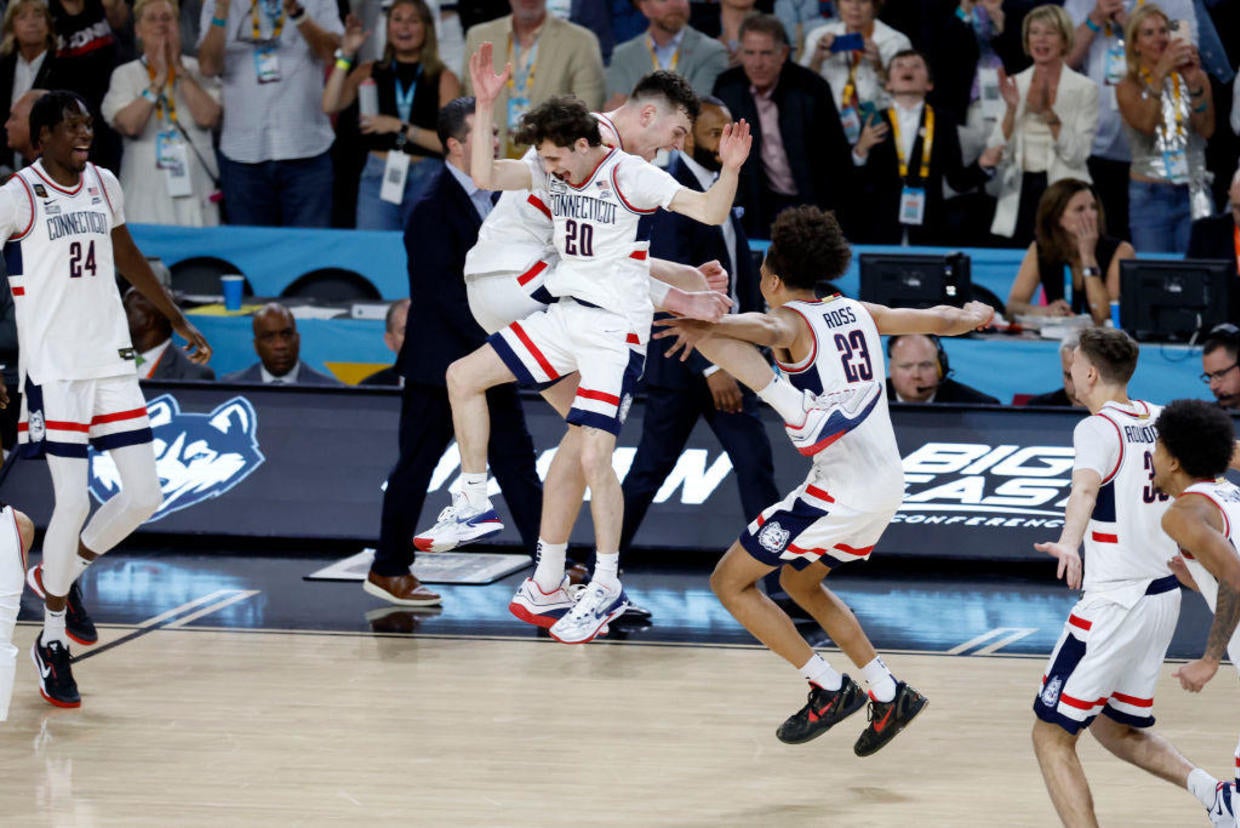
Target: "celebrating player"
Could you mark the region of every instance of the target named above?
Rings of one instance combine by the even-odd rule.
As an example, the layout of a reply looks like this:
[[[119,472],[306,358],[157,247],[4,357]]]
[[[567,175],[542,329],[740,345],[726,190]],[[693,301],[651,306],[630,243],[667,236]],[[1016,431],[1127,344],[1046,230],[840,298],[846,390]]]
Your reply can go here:
[[[1212,814],[1228,798],[1226,787],[1189,761],[1151,727],[1154,689],[1179,616],[1180,591],[1167,563],[1176,553],[1174,542],[1160,530],[1169,497],[1153,484],[1158,406],[1129,398],[1127,386],[1137,366],[1138,345],[1120,329],[1090,328],[1083,331],[1070,368],[1077,396],[1091,413],[1075,427],[1073,438],[1075,457],[1071,489],[1058,542],[1036,544],[1036,548],[1058,558],[1058,573],[1074,589],[1084,584],[1084,595],[1073,608],[1045,670],[1040,691],[1034,702],[1033,744],[1051,800],[1065,826],[1096,826],[1092,797],[1075,747],[1082,729],[1086,727],[1109,752],[1165,780],[1187,788]],[[1089,565],[1083,576],[1079,549],[1083,540]]]
[[[145,401],[140,391],[126,319],[116,284],[117,269],[167,318],[189,345],[193,362],[207,362],[212,350],[156,278],[125,226],[122,191],[114,175],[87,162],[93,136],[92,119],[84,102],[72,92],[53,91],[36,101],[30,116],[30,130],[43,154],[37,162],[15,174],[0,190],[0,237],[7,241],[8,284],[15,301],[20,350],[19,379],[24,385],[18,435],[27,452],[46,454],[56,501],[44,540],[42,565],[30,569],[26,581],[45,602],[44,626],[32,649],[42,696],[56,707],[79,707],[80,697],[71,671],[68,638],[85,645],[97,642],[98,634],[83,607],[76,581],[90,563],[124,539],[159,507],[162,498]],[[102,505],[83,530],[91,506],[87,486],[87,444],[109,453],[120,474],[121,491]],[[0,403],[8,400],[0,387]]]
[[[724,555],[711,577],[711,586],[725,607],[760,641],[799,670],[810,684],[808,703],[777,730],[777,738],[790,743],[808,742],[866,704],[865,695],[853,679],[834,670],[799,634],[790,618],[756,586],[760,580],[781,567],[780,583],[789,596],[808,612],[862,672],[870,694],[870,723],[853,747],[858,756],[867,756],[882,748],[926,706],[926,698],[890,673],[848,606],[822,583],[834,567],[867,558],[902,502],[903,469],[885,397],[880,334],[933,333],[943,335],[964,334],[988,323],[994,311],[986,305],[973,301],[961,308],[943,306],[925,310],[893,309],[836,296],[825,302],[816,299],[814,289],[819,280],[836,278],[844,273],[852,253],[834,216],[811,206],[785,210],[771,227],[771,244],[761,270],[761,291],[773,311],[729,316],[715,324],[673,319],[659,336],[679,335],[668,355],[683,349],[682,359],[706,337],[728,337],[770,347],[794,386],[816,395],[817,405],[830,413],[815,442],[798,448],[815,459],[806,481],[783,500],[763,511]]]

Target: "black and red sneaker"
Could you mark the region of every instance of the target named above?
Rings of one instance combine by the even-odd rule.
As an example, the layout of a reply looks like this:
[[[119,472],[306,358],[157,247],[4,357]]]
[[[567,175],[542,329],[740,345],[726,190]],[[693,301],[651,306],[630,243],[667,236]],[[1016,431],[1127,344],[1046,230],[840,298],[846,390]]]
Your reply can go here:
[[[836,690],[827,690],[811,684],[807,704],[800,710],[787,719],[777,730],[777,738],[786,743],[797,744],[807,742],[824,733],[833,726],[865,705],[867,696],[848,675],[843,675],[841,687]]]
[[[66,598],[66,635],[74,642],[84,646],[96,644],[99,638],[96,626],[85,608],[80,587],[77,581],[73,581]],[[35,594],[41,599],[47,599],[42,580],[42,565],[30,567],[27,573],[27,583]]]
[[[40,694],[46,701],[55,706],[63,708],[80,708],[81,700],[70,666],[70,655],[67,647],[57,641],[52,641],[44,646],[42,632],[32,646],[31,655],[37,669]]]
[[[854,746],[855,754],[862,757],[869,756],[881,749],[908,725],[928,704],[928,699],[902,681],[897,681],[895,694],[891,702],[880,702],[870,698],[868,713],[869,724],[860,736]]]

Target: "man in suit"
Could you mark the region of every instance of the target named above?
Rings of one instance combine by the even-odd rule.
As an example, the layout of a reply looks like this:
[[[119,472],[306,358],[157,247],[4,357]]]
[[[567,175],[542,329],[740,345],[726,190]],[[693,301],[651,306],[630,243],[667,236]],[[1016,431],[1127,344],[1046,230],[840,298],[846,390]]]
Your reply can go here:
[[[786,207],[810,203],[830,211],[844,205],[853,177],[848,146],[829,85],[819,74],[788,60],[790,48],[782,23],[774,15],[754,14],[740,25],[741,65],[721,73],[714,90],[736,119],[749,121],[753,135],[752,160],[741,169],[737,200],[744,210],[745,232],[764,239],[776,214]],[[852,220],[845,212],[839,217],[849,230]]]
[[[486,336],[469,309],[462,273],[466,254],[475,243],[484,217],[491,209],[490,193],[477,188],[469,174],[475,99],[463,97],[449,103],[439,114],[438,134],[447,151],[445,164],[414,208],[405,232],[411,302],[405,339],[395,367],[404,380],[399,431],[399,459],[390,474],[384,497],[379,540],[374,561],[364,585],[365,592],[406,607],[439,605],[441,597],[420,584],[410,571],[415,555],[412,539],[434,469],[454,435],[445,375],[448,365],[485,344]],[[535,548],[543,497],[535,468],[535,454],[515,385],[493,387],[487,394],[490,418],[489,460],[526,547]]]
[[[209,366],[195,364],[172,341],[172,324],[135,288],[130,287],[126,292],[123,299],[130,335],[137,356],[135,361],[140,379],[200,380],[208,381],[215,379],[215,373]]]
[[[1186,258],[1191,259],[1223,259],[1235,263],[1238,279],[1240,279],[1240,168],[1236,169],[1229,191],[1230,211],[1226,214],[1199,219],[1193,223]],[[1234,283],[1230,294],[1228,320],[1240,323],[1240,282]],[[1236,87],[1240,90],[1240,81]]]
[[[392,303],[389,307],[385,316],[384,344],[398,357],[404,342],[410,300],[406,298]],[[359,386],[404,386],[403,378],[394,365],[371,374],[359,382]]]
[[[624,503],[621,550],[627,550],[658,490],[675,465],[696,422],[704,418],[727,453],[736,471],[743,512],[751,518],[779,499],[774,480],[771,447],[760,417],[757,397],[728,374],[695,352],[688,362],[664,358],[670,339],[651,339],[644,378],[647,400],[639,446],[623,485]],[[665,210],[655,215],[651,239],[651,255],[687,264],[713,260],[723,262],[731,275],[730,292],[739,312],[762,312],[764,308],[757,272],[743,228],[735,212],[724,227],[707,226]],[[701,101],[701,111],[681,153],[677,153],[668,171],[685,187],[703,192],[710,187],[722,166],[716,153],[723,128],[732,118],[720,100],[707,97]]]
[[[649,22],[646,32],[616,47],[606,74],[608,98],[607,109],[614,109],[626,100],[629,91],[649,72],[661,69],[675,72],[685,78],[699,96],[709,95],[717,78],[728,67],[727,49],[718,41],[710,38],[688,25],[690,3],[686,0],[637,0],[637,6]]]
[[[260,361],[244,370],[225,375],[221,381],[248,383],[317,385],[340,385],[339,381],[332,377],[315,371],[299,359],[300,338],[293,315],[288,308],[278,302],[270,302],[254,314],[252,321],[254,337],[253,343]]]
[[[961,194],[985,186],[1002,156],[1002,147],[989,147],[975,164],[963,165],[955,118],[925,103],[927,94],[934,88],[927,61],[922,54],[912,49],[898,52],[889,63],[887,87],[893,98],[892,106],[866,124],[852,152],[853,164],[859,169],[864,195],[853,208],[863,216],[855,240],[863,243],[931,245],[944,244],[948,208],[943,197],[943,179]]]
[[[1028,406],[1073,407],[1084,407],[1076,397],[1074,383],[1071,372],[1071,368],[1075,350],[1079,343],[1079,335],[1074,332],[1065,336],[1060,343],[1059,356],[1063,378],[1062,386],[1052,391],[1030,397],[1024,404]]]
[[[545,0],[509,0],[513,14],[472,27],[466,34],[465,55],[474,55],[484,42],[498,44],[493,51],[493,68],[497,74],[503,71],[505,64],[512,63],[512,78],[497,97],[493,110],[495,124],[499,127],[502,151],[508,157],[517,158],[527,149],[512,143],[509,138],[524,113],[555,95],[570,94],[582,99],[591,110],[598,110],[604,102],[605,92],[604,70],[598,40],[592,31],[548,14]],[[464,94],[473,94],[467,72],[464,79]]]
[[[996,398],[950,378],[951,371],[946,353],[936,336],[916,334],[891,336],[888,340],[887,349],[889,360],[887,392],[889,402],[999,404]]]

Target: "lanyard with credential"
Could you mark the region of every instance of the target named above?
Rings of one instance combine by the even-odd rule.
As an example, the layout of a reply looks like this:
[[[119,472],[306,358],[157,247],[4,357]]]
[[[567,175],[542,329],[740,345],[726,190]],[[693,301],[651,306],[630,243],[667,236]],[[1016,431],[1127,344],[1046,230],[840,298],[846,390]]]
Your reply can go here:
[[[930,161],[934,137],[934,130],[935,118],[933,108],[927,104],[924,108],[923,120],[924,124],[923,144],[919,175],[922,180],[928,179],[930,172]],[[901,179],[907,179],[909,167],[908,160],[904,157],[900,135],[900,122],[896,108],[891,106],[889,113],[895,148],[899,165],[899,172]]]
[[[267,0],[253,0],[252,9],[252,40],[256,43],[262,43],[259,10],[261,4],[272,22],[273,28],[269,41],[278,41],[281,35],[285,20],[285,16],[282,4],[272,4]],[[277,11],[273,15],[270,5],[276,5]]]
[[[157,116],[162,122],[165,118],[164,103],[167,102],[167,122],[173,125],[178,125],[174,90],[175,78],[175,66],[169,66],[168,76],[164,88],[156,102]],[[156,70],[144,56],[142,61],[146,67],[149,80],[153,82],[156,76]]]
[[[1181,104],[1180,74],[1174,71],[1168,76],[1171,82],[1175,116],[1175,135],[1182,139],[1186,134],[1183,111]],[[1142,67],[1140,71],[1141,76],[1147,87],[1158,94],[1160,101],[1163,90],[1154,88],[1152,77],[1152,73],[1149,69]]]
[[[680,53],[680,45],[676,48],[667,67],[662,66],[656,52],[655,46],[652,38],[647,37],[647,44],[652,60],[652,71],[658,71],[663,69],[674,72],[678,64]]]
[[[539,43],[537,38],[528,51],[528,60],[523,62],[521,58],[521,49],[514,36],[510,34],[508,56],[514,67],[508,81],[510,96],[515,92],[518,97],[528,98],[534,77]]]
[[[423,67],[419,64],[411,84],[407,90],[402,84],[400,80],[396,75],[397,66],[394,59],[392,66],[396,104],[399,117],[402,123],[410,123],[411,110],[417,86]]]

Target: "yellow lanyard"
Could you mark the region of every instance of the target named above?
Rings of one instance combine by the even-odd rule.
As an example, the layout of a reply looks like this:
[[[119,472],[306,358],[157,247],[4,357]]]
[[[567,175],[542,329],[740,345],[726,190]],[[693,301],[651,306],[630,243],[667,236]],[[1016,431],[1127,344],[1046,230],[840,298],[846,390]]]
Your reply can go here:
[[[1169,76],[1172,84],[1172,91],[1174,104],[1176,136],[1182,136],[1186,133],[1184,122],[1183,111],[1181,105],[1181,92],[1180,85],[1181,79],[1179,73],[1172,71]],[[1152,80],[1152,73],[1149,69],[1142,67],[1140,73],[1146,86],[1158,94],[1159,101],[1161,101],[1162,89],[1155,89]]]
[[[516,44],[514,35],[510,33],[508,41],[508,60],[514,66],[507,83],[511,97],[514,91],[521,97],[528,99],[535,74],[535,67],[537,59],[538,45],[537,37],[527,53],[526,66],[522,66],[520,47]],[[516,79],[524,68],[524,73],[518,88]],[[516,52],[516,61],[513,60],[514,48]]]
[[[860,102],[856,90],[856,73],[859,66],[864,57],[864,52],[853,52],[850,56],[850,63],[848,77],[842,97],[843,107],[858,107]],[[872,23],[866,31],[861,32],[863,39],[872,38],[873,32]]]
[[[652,63],[652,71],[658,71],[664,69],[659,60],[654,46],[653,39],[648,37],[647,41],[647,45],[651,55]],[[673,54],[669,65],[665,70],[674,72],[678,64],[680,53],[679,45]]]
[[[252,39],[254,43],[262,43],[259,9],[260,4],[265,5],[264,0],[253,0],[252,7]],[[273,42],[278,41],[281,35],[285,20],[285,16],[282,4],[281,3],[278,15],[273,18],[273,28],[271,36],[269,40]]]
[[[164,92],[156,101],[157,117],[161,120],[165,120],[164,103],[167,100],[167,121],[174,125],[178,123],[174,93],[175,73],[175,66],[170,66]],[[154,67],[143,57],[147,70],[149,80],[153,82],[156,75]]]
[[[928,179],[930,172],[930,160],[934,138],[934,129],[935,119],[934,112],[931,106],[927,104],[924,108],[923,122],[924,128],[922,154],[919,176],[922,180]],[[888,111],[889,118],[899,165],[899,172],[901,179],[906,179],[908,175],[908,160],[904,157],[900,135],[900,120],[896,109],[893,105]]]

